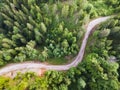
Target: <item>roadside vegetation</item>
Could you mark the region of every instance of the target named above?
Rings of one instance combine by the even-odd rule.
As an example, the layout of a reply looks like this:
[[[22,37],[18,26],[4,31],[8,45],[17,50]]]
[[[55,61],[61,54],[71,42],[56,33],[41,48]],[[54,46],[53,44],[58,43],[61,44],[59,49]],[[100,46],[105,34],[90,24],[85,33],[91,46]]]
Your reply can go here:
[[[120,64],[120,40],[119,42],[120,35],[120,14],[117,14],[117,15],[110,19],[98,26],[93,34],[91,41],[89,42],[89,46],[87,47],[92,47],[88,49],[90,50],[86,50],[90,53],[92,52],[96,53],[99,53],[100,56],[106,58],[107,61],[111,62],[115,62],[119,64]],[[118,72],[120,75],[120,69],[119,67]],[[91,42],[94,41],[94,43],[91,43],[91,46],[90,43]],[[95,38],[96,37],[98,38]]]
[[[103,16],[112,15],[116,15],[107,21],[97,26],[89,38],[84,58],[82,62],[78,66],[67,71],[62,72],[56,71],[47,71],[44,75],[40,77],[31,72],[28,72],[24,74],[19,74],[13,79],[6,77],[0,76],[0,90],[89,90],[120,90],[120,76],[119,78],[120,72],[119,62],[120,56],[120,40],[119,42],[120,34],[120,1],[118,0],[65,0],[67,1],[61,0],[2,0],[0,4],[0,63],[0,67],[8,63],[19,62],[23,62],[29,60],[46,61],[50,63],[59,64],[66,64],[65,56],[73,56],[77,55],[80,47],[80,43],[84,35],[85,31],[84,25],[92,19]],[[113,60],[109,57],[114,57],[117,58]]]

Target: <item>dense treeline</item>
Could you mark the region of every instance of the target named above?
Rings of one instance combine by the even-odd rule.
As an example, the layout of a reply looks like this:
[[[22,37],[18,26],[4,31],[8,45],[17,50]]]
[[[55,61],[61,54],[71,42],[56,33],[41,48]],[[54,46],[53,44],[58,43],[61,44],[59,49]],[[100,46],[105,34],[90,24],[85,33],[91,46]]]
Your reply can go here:
[[[120,89],[119,84],[120,84],[118,80],[118,75],[117,70],[119,65],[116,63],[107,62],[105,59],[105,58],[99,56],[99,54],[95,53],[91,53],[90,55],[89,53],[81,64],[79,64],[79,66],[73,70],[71,69],[72,71],[73,72],[68,74],[72,77],[72,82],[70,86],[69,90],[89,90],[87,89],[92,90],[118,90]],[[70,72],[69,70],[68,72]]]
[[[119,24],[120,20],[120,16],[119,14],[115,16],[109,20],[104,23],[101,24],[97,29],[97,31],[95,31],[94,36],[95,38],[96,36],[96,40],[93,41],[95,41],[94,45],[91,45],[91,47],[94,47],[89,50],[90,51],[95,51],[93,52],[98,53],[103,57],[105,57],[109,60],[115,62],[117,61],[119,64],[120,56],[120,44],[119,40],[120,36],[120,22]],[[120,75],[120,69],[119,67],[118,72]]]
[[[102,37],[106,36],[108,42],[108,39],[110,41],[111,39],[111,49],[109,51],[109,55],[117,56],[116,57],[119,61],[120,57],[120,44],[119,40],[120,36],[120,22],[119,24],[120,20],[120,15],[116,15],[116,16],[104,23],[98,28],[101,32],[99,36],[101,37],[102,35]],[[105,35],[106,34],[108,35]]]
[[[67,90],[68,88],[69,83],[70,85],[70,79],[63,73],[55,71],[49,71],[44,75],[46,76],[40,77],[35,75],[34,73],[29,73],[31,72],[24,74],[20,74],[20,73],[13,79],[2,77],[0,77],[0,88],[1,90],[5,89],[10,90]]]
[[[91,16],[89,17],[93,18],[99,16],[104,16],[118,13],[120,12],[120,1],[118,0],[89,0],[90,3],[88,5],[87,11],[92,13],[90,13]]]
[[[0,39],[1,37],[0,44],[0,48],[1,58],[0,56],[1,65],[8,62],[13,62],[13,61],[17,62],[21,62],[26,60],[27,59],[32,60],[34,59],[43,61],[50,57],[63,57],[67,55],[73,55],[77,54],[79,47],[79,41],[83,35],[84,31],[82,27],[85,16],[82,9],[82,0],[75,0],[72,5],[67,3],[65,5],[61,2],[56,1],[52,2],[54,0],[51,0],[51,3],[37,0],[4,0],[1,7],[0,12],[0,21],[1,19],[0,26]]]
[[[96,43],[92,44],[91,43],[91,47],[89,51],[91,52],[94,51],[92,52],[98,53],[102,56],[108,58],[106,57],[112,56],[110,55],[117,57],[115,58],[119,60],[120,58],[120,54],[119,56],[120,52],[119,50],[120,46],[119,48],[120,44],[119,40],[120,34],[119,36],[120,32],[120,22],[119,24],[120,20],[120,16],[119,14],[117,15],[103,23],[98,27],[96,29],[93,35],[94,39],[95,37],[94,42]]]

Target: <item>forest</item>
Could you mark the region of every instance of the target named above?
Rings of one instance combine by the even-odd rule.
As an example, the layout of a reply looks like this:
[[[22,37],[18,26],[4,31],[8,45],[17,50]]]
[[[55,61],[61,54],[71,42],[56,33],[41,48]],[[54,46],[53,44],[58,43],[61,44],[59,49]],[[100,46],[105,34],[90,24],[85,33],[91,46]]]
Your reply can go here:
[[[81,46],[82,40],[86,31],[85,26],[87,23],[96,18],[106,16],[111,16],[111,18],[95,27],[89,37],[82,63],[81,61],[77,67],[72,67],[67,71],[60,71],[50,70],[46,71],[44,75],[41,77],[32,72],[26,72],[25,74],[19,73],[13,78],[8,77],[0,76],[0,90],[120,90],[120,40],[119,42],[120,34],[120,1],[118,0],[59,0],[1,0],[0,3],[0,68],[10,63],[15,63],[29,61],[50,62],[50,60],[55,59],[57,63],[56,59],[70,61],[65,57],[70,57],[70,59],[74,58],[78,54],[80,46]]]

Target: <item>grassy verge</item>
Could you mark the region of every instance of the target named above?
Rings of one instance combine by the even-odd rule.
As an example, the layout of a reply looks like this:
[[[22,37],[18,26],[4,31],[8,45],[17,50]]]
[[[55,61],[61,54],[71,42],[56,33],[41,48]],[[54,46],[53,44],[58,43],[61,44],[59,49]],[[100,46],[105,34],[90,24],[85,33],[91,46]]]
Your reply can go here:
[[[60,57],[62,58],[51,58],[46,60],[47,62],[47,63],[55,65],[62,65],[67,63],[71,60],[64,59],[66,58]]]

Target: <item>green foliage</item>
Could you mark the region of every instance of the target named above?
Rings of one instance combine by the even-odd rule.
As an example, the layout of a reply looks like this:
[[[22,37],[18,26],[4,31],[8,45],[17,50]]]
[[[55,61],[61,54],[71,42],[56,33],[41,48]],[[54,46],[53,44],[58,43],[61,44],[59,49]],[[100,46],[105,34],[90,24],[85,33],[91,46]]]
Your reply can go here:
[[[101,40],[101,42],[103,38],[107,37],[106,38],[106,41],[105,39],[106,44],[110,45],[110,47],[105,48],[109,50],[109,54],[115,56],[119,59],[119,52],[120,54],[119,49],[119,45],[120,45],[119,41],[120,33],[119,22],[120,18],[119,17],[119,13],[118,15],[113,18],[112,18],[106,22],[100,25],[98,28],[100,30],[99,33],[100,33],[99,36],[102,36],[100,35],[104,36],[104,34],[107,34],[104,32],[108,32],[110,34],[105,35],[105,37],[99,37],[102,38],[98,40]],[[108,31],[109,29],[109,32]],[[98,43],[97,44],[98,46]]]
[[[65,76],[66,75],[62,73],[57,71],[48,71],[45,76],[47,77],[49,88],[51,90],[68,90],[68,86],[70,83],[70,79]]]
[[[12,61],[17,62],[22,62],[26,60],[37,60],[44,61],[51,57],[60,58],[69,55],[73,54],[77,54],[79,49],[78,43],[82,36],[84,32],[82,27],[87,21],[88,23],[89,17],[94,18],[98,16],[102,16],[109,15],[113,13],[117,13],[120,11],[119,0],[88,0],[73,0],[72,2],[60,0],[4,0],[2,4],[0,2],[0,62],[0,66]],[[19,74],[13,79],[2,77],[0,77],[0,89],[3,90],[89,90],[120,90],[117,71],[119,67],[118,63],[112,62],[107,61],[110,55],[115,55],[119,60],[120,56],[120,45],[119,41],[120,35],[120,16],[118,15],[111,19],[106,22],[108,23],[104,23],[97,27],[98,31],[93,34],[94,41],[88,42],[90,43],[88,49],[87,54],[83,62],[79,64],[76,68],[72,68],[65,72],[51,71],[47,71],[43,77],[36,76],[34,73]],[[42,49],[39,52],[38,48]]]
[[[108,2],[105,0],[106,1],[101,1],[95,0],[97,1],[89,0],[91,1],[83,0],[65,1],[59,0],[61,1],[55,0],[46,1],[42,0],[20,0],[22,1],[16,0],[3,0],[2,3],[0,11],[0,21],[1,19],[0,26],[1,37],[0,44],[0,50],[4,53],[10,50],[7,49],[21,48],[25,48],[19,51],[13,50],[17,53],[12,54],[8,52],[8,54],[7,55],[3,54],[0,55],[2,56],[1,61],[12,61],[18,62],[18,61],[22,62],[28,59],[36,59],[42,61],[44,61],[49,58],[53,58],[60,57],[58,58],[64,57],[68,55],[76,55],[79,49],[79,41],[82,37],[84,33],[82,27],[89,19],[89,17],[92,18],[103,15],[108,15],[114,12],[116,12],[116,8],[118,11],[119,5],[119,0],[113,1],[112,0]],[[105,28],[108,30],[104,30],[98,35],[101,37],[105,37],[110,34],[109,33],[109,29]],[[111,27],[116,25],[118,22],[117,20],[113,22],[115,23],[110,23]],[[107,58],[107,51],[101,50],[101,52],[105,52],[104,53]],[[35,48],[41,48],[40,52]],[[101,48],[103,44],[103,43],[99,45]],[[44,47],[48,48],[46,49],[48,50],[44,50]],[[105,48],[110,49],[110,46]],[[110,2],[112,6],[109,5]],[[32,52],[33,49],[33,54]]]
[[[46,73],[45,76],[41,77],[37,76],[33,73],[31,72],[23,74],[18,73],[18,75],[13,79],[2,77],[0,77],[1,82],[0,83],[0,89],[2,90],[2,89],[17,90],[68,90],[67,86],[71,83],[70,82],[68,78],[65,78],[64,74],[62,73],[60,73],[56,71],[50,71]]]
[[[110,1],[106,0],[88,0],[89,4],[88,2],[88,5],[86,5],[85,9],[89,14],[90,12],[90,17],[93,18],[99,16],[104,16],[113,14],[118,13],[119,13],[120,9],[120,8],[119,4],[120,6],[120,1],[118,0],[108,0]]]
[[[92,53],[88,55],[83,62],[79,64],[79,66],[75,69],[73,69],[72,74],[73,72],[72,77],[75,79],[72,79],[72,81],[71,85],[69,89],[72,90],[89,90],[87,89],[92,90],[119,90],[120,87],[119,86],[118,75],[117,70],[119,66],[117,63],[113,63],[103,60],[105,59],[101,57],[96,54],[93,53],[92,55]],[[79,70],[82,73],[78,73]],[[71,88],[74,87],[73,89]]]
[[[28,59],[36,59],[41,61],[45,61],[47,58],[62,57],[73,54],[77,54],[78,50],[78,43],[81,38],[83,35],[83,29],[81,29],[80,25],[82,26],[83,25],[83,21],[86,16],[82,16],[81,14],[84,14],[84,10],[83,13],[78,13],[84,8],[81,5],[82,0],[80,1],[77,0],[73,1],[73,5],[68,3],[64,4],[62,1],[54,0],[49,1],[37,0],[20,0],[22,1],[16,0],[4,0],[2,4],[4,4],[4,5],[0,7],[4,9],[0,9],[0,21],[1,19],[0,26],[1,37],[0,44],[0,49],[3,53],[9,51],[9,49],[16,49],[13,51],[17,53],[12,54],[8,52],[8,55],[3,54],[3,58],[1,58],[1,60],[18,62],[22,62]],[[35,48],[41,48],[41,50],[40,51]],[[80,34],[76,33],[78,32],[82,33]]]
[[[120,29],[119,24],[120,26],[119,21],[120,23],[120,16],[119,18],[120,15],[119,14],[115,16],[106,22],[101,24],[98,28],[99,29],[99,33],[103,35],[106,33],[102,34],[102,31],[103,33],[105,29],[108,30],[110,30],[108,35],[106,35],[106,38],[105,43],[110,46],[106,48],[107,52],[109,56],[115,56],[119,64],[120,56],[120,44],[119,40],[120,36]],[[96,42],[96,45],[100,45],[98,44],[104,41],[101,40],[105,37],[101,37],[101,39],[97,39],[101,42]],[[107,45],[103,46],[103,47],[107,47],[105,46]],[[100,48],[99,46],[98,48]]]

